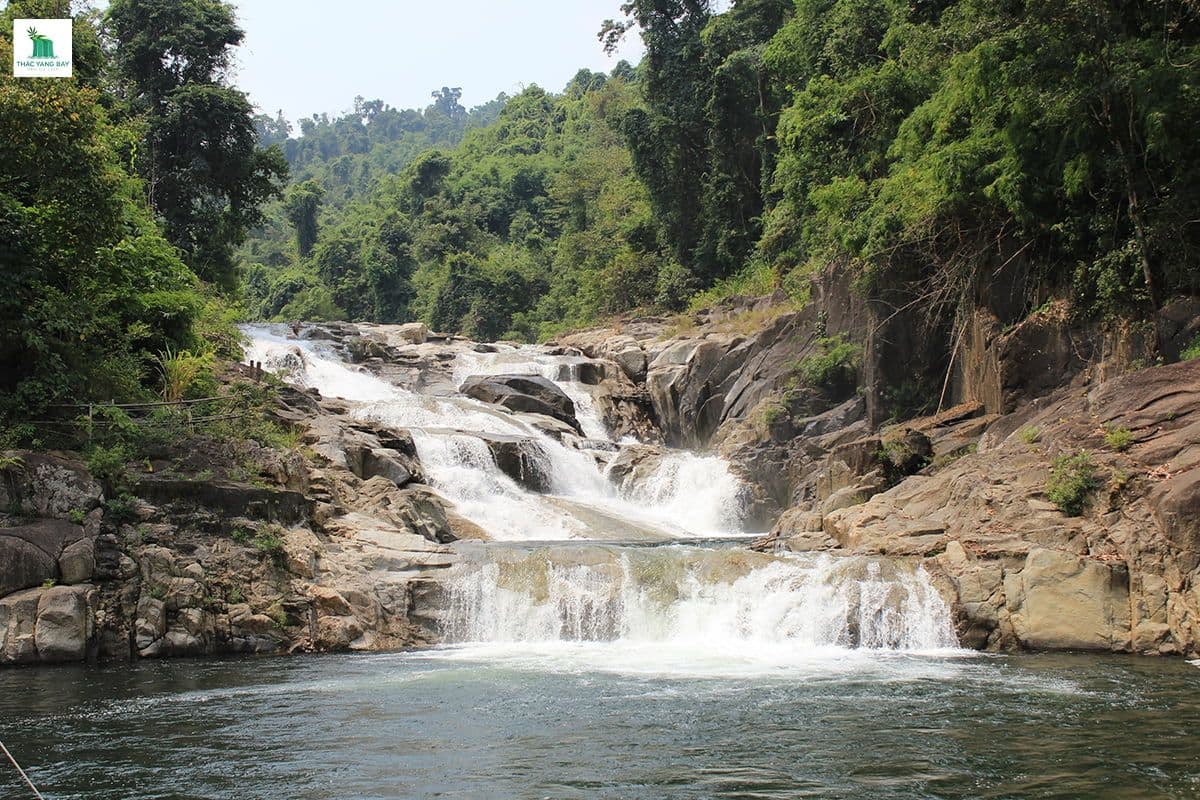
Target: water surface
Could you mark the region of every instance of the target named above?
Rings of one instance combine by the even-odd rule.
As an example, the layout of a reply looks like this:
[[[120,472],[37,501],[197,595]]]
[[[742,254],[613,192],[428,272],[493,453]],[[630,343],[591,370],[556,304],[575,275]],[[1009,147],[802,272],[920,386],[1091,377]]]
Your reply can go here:
[[[1200,797],[1200,670],[1182,661],[1061,655],[991,656],[958,653],[924,654],[818,649],[806,665],[791,659],[785,668],[705,673],[702,663],[631,672],[620,665],[639,661],[619,643],[556,642],[535,646],[473,645],[421,653],[143,663],[130,667],[17,669],[0,672],[0,734],[49,798],[1179,798]],[[0,768],[0,798],[25,797],[12,771]]]

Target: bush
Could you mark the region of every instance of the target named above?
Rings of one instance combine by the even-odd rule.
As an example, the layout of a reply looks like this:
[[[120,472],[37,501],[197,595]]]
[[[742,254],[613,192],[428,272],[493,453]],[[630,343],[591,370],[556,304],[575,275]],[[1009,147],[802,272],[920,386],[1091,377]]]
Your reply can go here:
[[[1041,441],[1042,433],[1039,427],[1033,426],[1027,426],[1022,428],[1018,435],[1024,443],[1031,446]]]
[[[1080,516],[1083,512],[1090,495],[1099,487],[1095,464],[1090,454],[1084,450],[1074,455],[1064,455],[1055,459],[1045,487],[1047,497],[1067,516]]]
[[[847,341],[843,335],[831,337],[823,337],[816,341],[819,351],[808,355],[798,363],[797,369],[809,385],[840,393],[857,385],[857,371],[862,353],[858,346]]]
[[[1112,449],[1119,452],[1125,451],[1133,444],[1134,438],[1133,434],[1128,428],[1111,426],[1106,428],[1104,438],[1107,445]]]
[[[97,445],[91,448],[87,455],[87,465],[91,474],[108,488],[119,488],[125,485],[126,465],[129,459],[129,454],[125,446],[121,444],[115,444],[111,446]]]
[[[1181,361],[1185,361],[1200,358],[1200,334],[1198,334],[1191,342],[1188,346],[1183,349],[1180,356]]]

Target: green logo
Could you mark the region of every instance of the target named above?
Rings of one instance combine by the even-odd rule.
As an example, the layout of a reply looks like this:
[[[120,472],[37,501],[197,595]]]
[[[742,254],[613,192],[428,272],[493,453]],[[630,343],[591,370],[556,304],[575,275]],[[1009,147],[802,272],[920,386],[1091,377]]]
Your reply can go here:
[[[55,58],[54,52],[53,41],[47,37],[41,34],[33,27],[28,27],[27,33],[33,44],[32,58],[44,58],[51,59]]]

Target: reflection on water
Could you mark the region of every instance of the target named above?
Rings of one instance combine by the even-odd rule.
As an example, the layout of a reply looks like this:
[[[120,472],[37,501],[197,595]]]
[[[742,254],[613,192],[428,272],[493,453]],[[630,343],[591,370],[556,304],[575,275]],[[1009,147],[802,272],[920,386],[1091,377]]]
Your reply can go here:
[[[229,661],[143,663],[104,670],[73,667],[0,672],[0,734],[50,798],[786,798],[1188,798],[1200,796],[1200,671],[1181,661],[1113,657],[934,655],[825,650],[783,671],[758,675],[634,674],[588,667],[618,643],[553,642],[500,654],[453,649],[410,654]],[[15,773],[0,768],[0,798],[23,798]]]

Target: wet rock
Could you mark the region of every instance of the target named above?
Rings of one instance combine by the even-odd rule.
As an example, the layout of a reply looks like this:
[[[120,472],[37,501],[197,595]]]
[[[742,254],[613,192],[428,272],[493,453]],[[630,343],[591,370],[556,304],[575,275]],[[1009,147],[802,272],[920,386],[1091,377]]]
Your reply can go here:
[[[468,377],[459,390],[467,396],[485,402],[497,404],[514,411],[542,414],[552,417],[568,424],[578,433],[583,434],[575,415],[574,404],[556,384],[542,376],[516,375],[485,375]]]
[[[487,445],[494,461],[499,469],[519,485],[531,491],[542,493],[549,491],[551,487],[548,458],[538,443],[531,438],[496,434],[487,434],[480,436]]]

